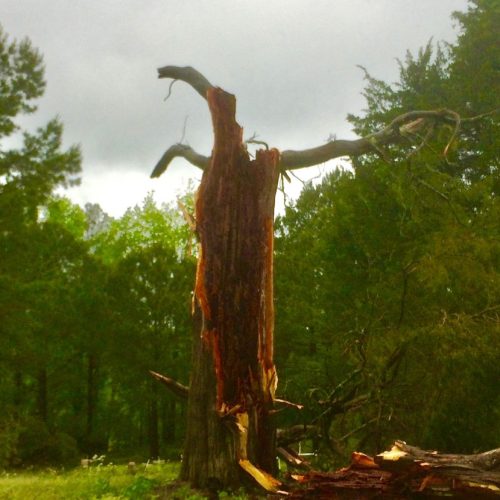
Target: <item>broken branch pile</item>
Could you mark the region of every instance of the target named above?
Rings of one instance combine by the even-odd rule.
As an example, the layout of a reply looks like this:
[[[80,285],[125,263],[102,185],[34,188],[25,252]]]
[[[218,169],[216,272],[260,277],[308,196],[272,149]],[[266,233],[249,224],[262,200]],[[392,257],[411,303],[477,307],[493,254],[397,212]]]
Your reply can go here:
[[[391,450],[381,453],[373,458],[361,453],[353,452],[351,466],[329,473],[311,471],[303,475],[291,475],[298,483],[299,487],[290,493],[290,498],[343,499],[398,499],[421,498],[438,498],[442,497],[468,499],[479,499],[500,498],[500,449],[474,455],[457,455],[443,454],[433,451],[425,451],[397,440]]]

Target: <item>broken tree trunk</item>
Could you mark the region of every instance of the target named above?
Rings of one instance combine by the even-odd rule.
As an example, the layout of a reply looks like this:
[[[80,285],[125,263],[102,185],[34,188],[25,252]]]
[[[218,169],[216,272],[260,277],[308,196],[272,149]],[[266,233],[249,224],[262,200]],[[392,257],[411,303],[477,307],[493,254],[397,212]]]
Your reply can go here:
[[[276,433],[272,417],[275,387],[277,379],[273,359],[273,326],[274,322],[272,276],[274,203],[279,174],[286,176],[286,171],[315,165],[346,154],[353,157],[368,153],[385,155],[384,147],[404,141],[414,141],[438,124],[454,125],[452,136],[443,153],[444,157],[463,122],[458,114],[447,109],[411,111],[397,117],[382,130],[352,141],[334,140],[315,148],[299,151],[262,150],[257,152],[255,160],[251,160],[242,139],[242,130],[235,120],[236,101],[233,95],[213,86],[202,74],[190,67],[165,66],[159,69],[159,77],[185,81],[208,102],[214,129],[214,148],[210,157],[204,157],[185,144],[175,144],[166,151],[153,170],[152,177],[159,177],[175,157],[181,157],[204,170],[196,204],[196,231],[200,240],[200,255],[197,271],[194,307],[201,319],[194,336],[193,359],[189,391],[167,378],[161,381],[179,395],[188,395],[187,435],[181,473],[181,477],[197,488],[215,484],[223,488],[239,487],[246,472],[268,490],[275,491],[279,484],[271,475],[276,469]]]
[[[391,450],[380,454],[373,458],[361,453],[353,453],[350,467],[331,473],[310,472],[304,475],[293,476],[302,487],[291,494],[291,498],[346,499],[357,499],[362,500],[374,498],[381,499],[438,498],[483,499],[500,497],[500,449],[474,455],[463,455],[441,454],[435,451],[425,451],[397,440]]]
[[[242,141],[242,130],[235,120],[236,102],[234,96],[218,88],[208,87],[206,96],[212,117],[214,132],[214,147],[210,162],[204,171],[196,202],[196,229],[201,243],[195,290],[196,307],[201,315],[200,329],[195,333],[191,379],[188,401],[187,434],[180,477],[201,488],[214,481],[223,488],[238,487],[248,473],[267,489],[276,490],[279,483],[270,476],[276,469],[276,435],[271,414],[276,383],[276,375],[273,359],[273,280],[272,271],[274,203],[279,173],[278,167],[279,155],[276,150],[259,151],[255,160],[251,160]]]

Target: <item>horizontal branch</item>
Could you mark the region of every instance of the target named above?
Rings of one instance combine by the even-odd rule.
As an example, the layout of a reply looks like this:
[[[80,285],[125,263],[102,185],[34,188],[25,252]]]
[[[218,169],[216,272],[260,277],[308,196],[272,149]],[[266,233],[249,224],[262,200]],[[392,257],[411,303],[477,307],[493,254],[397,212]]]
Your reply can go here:
[[[391,123],[381,130],[358,139],[350,140],[334,140],[317,147],[303,150],[287,150],[282,152],[280,158],[280,169],[285,174],[287,170],[291,170],[314,166],[342,156],[356,157],[368,153],[377,153],[384,156],[383,147],[401,142],[409,136],[418,134],[430,124],[438,122],[446,123],[454,126],[454,130],[443,154],[445,157],[460,128],[461,122],[471,122],[498,112],[498,109],[472,118],[462,119],[455,111],[445,109],[423,110],[411,111],[398,116]],[[174,81],[181,80],[188,84],[206,100],[208,90],[214,87],[201,73],[191,67],[166,66],[158,69],[159,78],[169,78]],[[204,169],[209,165],[210,158],[201,155],[188,146],[180,144],[176,144],[167,150],[154,169],[151,177],[159,177],[166,169],[174,157],[182,157],[199,168]],[[247,143],[262,143],[267,149],[267,144],[252,137]]]
[[[175,80],[180,80],[186,82],[205,99],[207,91],[214,86],[199,72],[191,67],[166,66],[158,69],[158,78],[169,78]]]
[[[496,471],[500,472],[500,448],[476,454],[469,455],[451,454],[444,454],[433,451],[426,451],[416,447],[408,445],[402,441],[396,441],[393,446],[392,450],[380,454],[375,457],[375,462],[381,464],[399,461],[403,462],[414,461],[419,461],[435,467],[446,468],[455,468],[460,467],[464,469],[477,469],[487,471]],[[500,474],[497,479],[500,481]]]
[[[189,388],[171,378],[167,377],[156,372],[150,370],[149,372],[153,377],[164,385],[172,392],[176,395],[184,399],[187,399],[189,392]]]
[[[277,398],[275,398],[274,401],[276,404],[280,404],[287,407],[293,408],[298,410],[302,410],[304,407],[303,405],[291,402],[283,399]]]
[[[415,134],[425,127],[429,119],[438,119],[450,123],[457,115],[453,111],[445,110],[426,110],[409,112],[395,118],[389,125],[382,130],[359,139],[351,140],[334,140],[318,147],[299,151],[287,150],[281,153],[279,166],[282,171],[298,169],[317,165],[339,157],[346,156],[356,157],[368,153],[380,153],[380,148],[390,144],[397,144],[410,134]],[[172,160],[177,157],[181,157],[203,170],[209,165],[210,158],[199,154],[190,147],[182,144],[175,144],[166,151],[155,167],[151,175],[152,178],[157,178],[165,171]]]
[[[372,152],[380,152],[380,147],[398,143],[407,135],[417,133],[427,124],[428,120],[439,120],[455,124],[457,114],[452,111],[445,109],[441,110],[432,110],[412,111],[399,116],[383,129],[360,139],[350,140],[334,140],[318,147],[298,151],[290,150],[282,151],[280,167],[284,170],[293,170],[317,165],[342,156],[358,156]]]
[[[339,140],[331,141],[321,146],[309,149],[297,151],[291,150],[282,151],[280,165],[283,170],[291,170],[314,166],[328,161],[332,159],[344,156],[358,156],[362,154],[370,152],[374,150],[373,146],[365,138],[354,140]]]
[[[175,144],[168,149],[163,155],[156,165],[151,175],[151,178],[156,178],[161,176],[165,171],[173,159],[177,157],[181,157],[185,159],[195,166],[196,166],[203,170],[209,165],[210,158],[202,155],[193,150],[190,146],[179,144]]]

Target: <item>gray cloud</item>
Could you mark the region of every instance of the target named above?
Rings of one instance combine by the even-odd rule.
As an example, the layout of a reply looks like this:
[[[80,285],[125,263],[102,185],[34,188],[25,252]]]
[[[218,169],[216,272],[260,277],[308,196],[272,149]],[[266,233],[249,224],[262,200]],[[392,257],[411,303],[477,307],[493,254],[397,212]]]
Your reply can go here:
[[[191,89],[179,82],[174,86],[171,98],[164,103],[169,83],[156,80],[156,67],[168,64],[191,65],[202,71],[209,80],[235,94],[238,99],[238,117],[248,136],[255,132],[264,140],[282,149],[307,147],[323,142],[331,132],[344,137],[351,135],[345,114],[359,111],[364,104],[360,93],[363,87],[362,74],[356,65],[364,65],[376,76],[390,81],[397,78],[396,57],[403,58],[407,49],[415,51],[431,38],[453,41],[456,35],[449,16],[452,11],[466,9],[466,0],[254,0],[71,0],[2,0],[1,21],[6,32],[18,39],[28,35],[45,56],[48,88],[37,115],[24,122],[30,125],[43,122],[58,113],[65,124],[66,143],[81,143],[84,154],[83,178],[100,176],[100,172],[142,172],[146,177],[164,149],[181,138],[184,121],[188,115],[185,137],[192,147],[206,154],[210,153],[211,131],[209,116],[205,104]],[[173,168],[171,183],[181,173],[182,167]]]

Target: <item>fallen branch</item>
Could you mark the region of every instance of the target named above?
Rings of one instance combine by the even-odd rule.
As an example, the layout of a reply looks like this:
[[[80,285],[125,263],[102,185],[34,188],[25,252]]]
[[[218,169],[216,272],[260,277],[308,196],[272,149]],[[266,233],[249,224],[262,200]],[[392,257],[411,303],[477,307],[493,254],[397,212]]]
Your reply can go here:
[[[189,391],[188,387],[178,382],[173,379],[160,374],[156,372],[150,370],[149,372],[153,377],[164,385],[172,392],[176,395],[184,399],[187,399]]]
[[[286,407],[293,408],[298,410],[302,410],[304,407],[304,405],[291,402],[283,399],[277,398],[275,398],[274,401],[276,404],[280,404]]]
[[[425,451],[396,440],[391,450],[380,454],[373,458],[358,452],[353,453],[350,466],[331,473],[309,472],[304,475],[292,475],[301,487],[291,493],[290,498],[312,498],[359,499],[378,498],[382,499],[441,498],[484,499],[500,497],[500,449],[474,455],[463,455],[441,454],[435,451]]]
[[[402,441],[396,441],[390,451],[383,452],[375,457],[375,462],[383,468],[388,469],[395,463],[417,463],[421,466],[428,468],[457,469],[458,468],[465,470],[496,471],[496,479],[500,482],[500,448],[477,454],[468,455],[452,454],[441,454],[435,451],[426,451],[416,447],[408,445]]]
[[[311,464],[292,449],[285,447],[278,447],[277,450],[278,455],[289,465],[295,468],[311,469]]]

